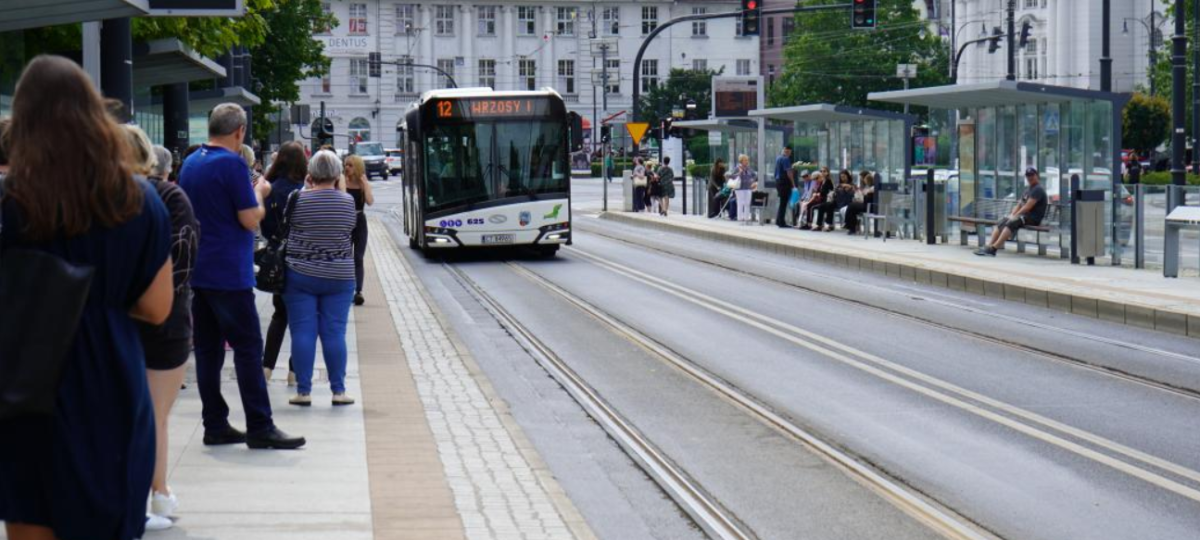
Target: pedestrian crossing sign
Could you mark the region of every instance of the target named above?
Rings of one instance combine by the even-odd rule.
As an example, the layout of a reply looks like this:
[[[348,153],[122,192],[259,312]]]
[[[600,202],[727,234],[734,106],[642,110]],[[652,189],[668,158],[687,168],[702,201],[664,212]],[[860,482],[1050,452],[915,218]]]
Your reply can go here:
[[[649,128],[649,123],[643,122],[636,122],[634,123],[626,123],[625,125],[627,130],[635,144],[640,142]]]

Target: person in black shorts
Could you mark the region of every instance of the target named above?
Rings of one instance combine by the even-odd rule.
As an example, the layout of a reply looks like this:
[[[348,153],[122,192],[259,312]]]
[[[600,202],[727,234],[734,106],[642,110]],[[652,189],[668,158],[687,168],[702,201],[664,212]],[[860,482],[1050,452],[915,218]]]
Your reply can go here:
[[[1048,202],[1047,192],[1040,184],[1040,175],[1036,168],[1031,167],[1026,170],[1025,175],[1028,187],[1011,214],[998,223],[989,241],[980,250],[976,251],[976,255],[994,257],[997,251],[1004,248],[1006,241],[1012,238],[1023,227],[1040,225],[1046,213]]]

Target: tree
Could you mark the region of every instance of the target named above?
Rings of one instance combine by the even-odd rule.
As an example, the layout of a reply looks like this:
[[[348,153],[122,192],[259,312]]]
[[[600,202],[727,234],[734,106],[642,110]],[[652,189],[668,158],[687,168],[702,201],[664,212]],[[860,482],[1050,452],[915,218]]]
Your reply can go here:
[[[903,106],[870,102],[867,98],[868,93],[898,89],[902,81],[895,77],[897,64],[917,64],[918,76],[912,82],[914,87],[934,86],[948,84],[949,45],[942,38],[927,31],[927,23],[921,19],[911,0],[878,0],[878,29],[868,31],[850,30],[850,14],[844,10],[799,14],[795,15],[795,31],[787,38],[781,75],[767,93],[770,106],[788,106],[822,103],[843,104],[897,110]],[[845,0],[822,0],[805,4],[843,4]]]
[[[1140,93],[1135,93],[1123,110],[1123,133],[1122,138],[1124,145],[1143,153],[1150,151],[1164,142],[1170,133],[1171,117],[1171,109],[1167,100],[1157,96],[1153,97]]]
[[[688,100],[694,100],[699,115],[706,116],[711,109],[711,93],[712,77],[720,75],[722,71],[672,68],[665,83],[657,85],[640,97],[640,107],[638,121],[649,122],[655,125],[663,119],[670,117],[673,109],[683,108]]]
[[[336,25],[336,21],[322,10],[321,0],[276,0],[276,5],[273,9],[260,13],[266,28],[265,40],[251,50],[253,73],[256,83],[254,91],[262,100],[263,105],[253,108],[254,133],[259,134],[264,141],[275,126],[271,116],[280,109],[277,104],[296,102],[300,97],[296,82],[304,79],[322,76],[329,71],[330,61],[323,53],[323,45],[311,36]]]

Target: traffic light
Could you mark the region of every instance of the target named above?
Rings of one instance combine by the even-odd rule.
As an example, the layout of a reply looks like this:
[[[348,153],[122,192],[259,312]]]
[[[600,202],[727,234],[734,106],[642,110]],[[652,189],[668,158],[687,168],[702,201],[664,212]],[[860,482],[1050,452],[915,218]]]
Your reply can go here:
[[[1024,48],[1028,44],[1031,34],[1032,28],[1032,24],[1027,21],[1023,23],[1019,36],[1019,47]]]
[[[334,145],[334,126],[332,120],[327,117],[319,117],[313,119],[311,127],[313,150],[315,151],[326,145]]]
[[[672,127],[674,120],[673,118],[667,118],[662,121],[661,130],[662,128],[661,135],[663,139],[670,137],[672,131]]]
[[[611,133],[612,127],[608,125],[602,125],[600,129],[601,139],[601,143],[607,144],[611,142]]]
[[[374,78],[381,78],[381,53],[377,52],[371,52],[368,54],[369,70],[369,77]]]
[[[742,32],[742,36],[756,36],[760,35],[760,25],[759,25],[761,10],[761,0],[741,0],[742,12],[741,10]]]
[[[991,54],[995,53],[1000,47],[1000,38],[1004,35],[1002,30],[998,27],[994,27],[992,32],[992,36],[989,41],[988,49],[988,53]]]
[[[876,14],[877,10],[877,0],[854,0],[851,20],[853,29],[875,29],[877,22]]]

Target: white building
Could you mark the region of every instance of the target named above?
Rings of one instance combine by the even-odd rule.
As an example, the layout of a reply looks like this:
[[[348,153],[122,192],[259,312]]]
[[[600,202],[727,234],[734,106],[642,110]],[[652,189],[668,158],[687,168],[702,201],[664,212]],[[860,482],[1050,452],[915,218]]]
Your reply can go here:
[[[1031,22],[1033,28],[1029,44],[1017,53],[1017,78],[1053,85],[1100,90],[1100,62],[1102,47],[1102,10],[1100,0],[1016,0],[1016,26],[1018,34],[1024,22]],[[1111,0],[1111,56],[1113,60],[1113,91],[1128,92],[1139,86],[1148,87],[1147,71],[1152,27],[1158,30],[1157,44],[1164,34],[1169,39],[1173,26],[1163,12],[1167,5],[1158,0]],[[1006,13],[1008,0],[955,0],[954,27],[960,44],[990,34],[995,26],[1007,30]],[[1001,49],[989,55],[987,43],[967,46],[959,65],[959,84],[967,84],[1004,78],[1007,73],[1007,42],[1001,39]],[[947,30],[951,26],[949,14],[943,13],[942,20]],[[1152,18],[1152,9],[1158,10]]]
[[[567,99],[570,108],[590,121],[631,109],[632,63],[645,34],[667,20],[687,14],[738,10],[737,1],[713,0],[587,2],[580,0],[538,1],[499,0],[468,4],[439,1],[416,3],[411,0],[334,0],[323,3],[339,20],[339,26],[314,38],[324,42],[333,67],[328,77],[301,82],[301,103],[311,105],[314,116],[323,100],[337,132],[390,143],[395,141],[395,128],[410,103],[424,91],[447,86],[444,78],[431,69],[384,65],[381,79],[368,77],[368,53],[379,52],[384,60],[434,65],[451,74],[460,87],[487,86],[502,90],[553,87]],[[671,68],[724,68],[725,75],[759,73],[759,38],[737,36],[737,18],[695,23],[682,23],[665,30],[649,47],[642,64],[643,92],[666,78]],[[590,35],[616,43],[617,51],[608,61],[610,79],[607,111],[600,110],[601,88],[593,86],[593,71],[598,71],[602,62],[591,55]]]

